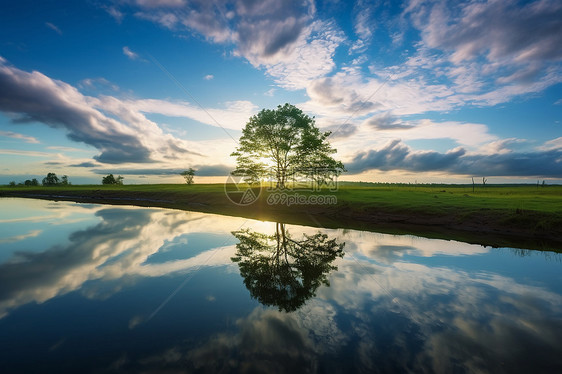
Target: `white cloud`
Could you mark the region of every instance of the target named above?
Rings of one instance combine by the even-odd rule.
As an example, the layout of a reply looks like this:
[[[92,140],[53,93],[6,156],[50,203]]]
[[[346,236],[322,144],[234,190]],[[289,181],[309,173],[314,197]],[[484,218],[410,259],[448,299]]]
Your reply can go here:
[[[18,156],[37,157],[44,157],[42,158],[54,156],[54,154],[46,152],[32,151],[23,150],[5,149],[0,149],[0,154],[14,155]]]
[[[129,47],[125,46],[122,49],[124,55],[128,57],[128,58],[132,60],[136,60],[139,59],[139,55],[131,50]]]
[[[15,123],[30,122],[39,122],[54,128],[64,128],[71,140],[85,143],[98,149],[101,153],[93,158],[102,163],[127,163],[170,162],[174,160],[201,157],[197,143],[185,141],[164,133],[157,124],[149,120],[141,113],[135,110],[125,101],[109,96],[94,97],[82,95],[76,88],[62,81],[53,80],[38,72],[29,73],[10,66],[0,65],[0,81],[2,85],[0,92],[5,93],[5,97],[0,97],[0,110],[15,114]],[[114,115],[108,117],[104,112]]]
[[[214,75],[210,74],[206,75],[204,77],[205,80],[210,80],[214,79]]]
[[[182,6],[179,2],[171,9],[170,4],[161,4],[156,1],[151,1],[147,4],[138,4],[141,9],[135,16],[158,23],[171,30],[185,29],[200,34],[210,41],[217,43],[226,43],[234,45],[234,54],[246,58],[253,66],[264,68],[281,86],[291,89],[303,89],[309,80],[323,76],[334,69],[333,57],[335,50],[344,40],[344,36],[333,23],[314,20],[315,8],[313,2],[299,2],[270,0],[257,2],[250,2],[242,0],[222,2],[197,0],[189,5]],[[150,12],[145,10],[150,6]]]
[[[545,142],[543,146],[539,147],[539,150],[543,150],[547,151],[552,150],[562,150],[562,137],[559,137]]]
[[[45,23],[46,26],[54,31],[60,35],[62,35],[62,32],[59,27],[58,27],[52,23],[48,22]]]
[[[204,109],[200,107],[184,101],[170,101],[150,99],[144,99],[142,100],[130,100],[125,103],[128,107],[140,112],[149,113],[156,113],[174,117],[182,117],[189,118],[208,125],[218,127],[222,127],[226,129],[241,130],[249,118],[256,113],[258,108],[252,103],[248,101],[240,101],[228,102],[225,109],[211,108]]]
[[[28,143],[32,143],[36,144],[41,143],[34,137],[25,135],[8,131],[1,131],[0,129],[0,137],[6,137],[23,140],[24,141]]]

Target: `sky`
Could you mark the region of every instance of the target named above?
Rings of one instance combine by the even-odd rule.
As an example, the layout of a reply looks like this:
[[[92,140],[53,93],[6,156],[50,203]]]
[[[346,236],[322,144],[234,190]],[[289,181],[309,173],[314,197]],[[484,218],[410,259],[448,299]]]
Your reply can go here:
[[[562,183],[562,2],[555,0],[409,1],[151,0],[27,1],[2,1],[0,13],[0,184],[45,176],[49,172],[68,176],[71,183],[101,183],[101,177],[110,173],[122,175],[125,183],[182,183],[180,172],[191,167],[197,170],[195,182],[223,182],[236,161],[231,155],[248,119],[264,108],[271,109],[288,102],[314,117],[318,127],[333,134],[328,138],[347,170],[339,180],[416,183],[466,183],[486,177],[489,183]]]

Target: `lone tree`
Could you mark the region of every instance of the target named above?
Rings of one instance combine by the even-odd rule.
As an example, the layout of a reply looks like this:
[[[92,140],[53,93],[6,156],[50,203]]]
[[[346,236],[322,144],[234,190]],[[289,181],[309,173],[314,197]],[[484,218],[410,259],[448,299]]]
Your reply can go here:
[[[254,183],[272,176],[278,188],[284,188],[287,181],[291,178],[303,176],[320,182],[338,175],[345,170],[343,164],[330,156],[337,151],[326,141],[331,132],[322,132],[317,128],[313,117],[309,117],[296,107],[288,103],[283,106],[279,105],[275,110],[263,109],[256,115],[251,117],[245,127],[237,149],[231,155],[237,157],[237,166],[231,175],[243,176],[248,183]]]
[[[195,170],[191,168],[188,169],[179,174],[182,176],[183,176],[187,184],[190,185],[194,183],[193,179],[195,174]]]
[[[119,176],[116,178],[112,175],[114,174],[110,174],[102,178],[102,184],[107,185],[122,185],[123,183],[123,179],[125,179],[121,176]]]

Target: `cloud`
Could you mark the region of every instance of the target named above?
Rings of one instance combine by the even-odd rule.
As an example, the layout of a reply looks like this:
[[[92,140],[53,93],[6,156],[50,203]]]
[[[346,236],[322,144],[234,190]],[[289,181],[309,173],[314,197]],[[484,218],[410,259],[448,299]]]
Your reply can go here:
[[[62,31],[55,25],[54,24],[49,22],[45,22],[45,24],[46,26],[54,31],[60,35],[62,35]]]
[[[27,143],[31,143],[36,144],[41,143],[34,137],[8,131],[1,131],[0,129],[0,137],[7,137],[16,139],[20,139],[26,142]]]
[[[522,64],[562,59],[562,52],[559,47],[562,43],[562,34],[558,31],[562,30],[562,4],[556,1],[541,0],[523,4],[515,0],[501,1],[488,0],[481,2],[464,2],[447,9],[439,4],[431,5],[427,2],[421,2],[416,6],[410,7],[415,25],[421,29],[424,42],[431,48],[437,48],[452,52],[450,58],[454,63],[471,60],[484,55],[488,61],[497,62],[507,59],[513,63]]]
[[[184,0],[135,0],[135,3],[140,6],[146,8],[162,8],[160,7],[169,8],[176,8],[184,6],[187,2]]]
[[[188,143],[163,133],[159,127],[140,113],[129,108],[126,103],[115,98],[106,96],[96,98],[82,95],[77,89],[64,82],[52,79],[36,71],[29,73],[1,63],[0,68],[0,111],[12,113],[14,123],[40,122],[54,128],[64,128],[69,139],[93,146],[102,152],[93,158],[102,163],[118,164],[128,162],[143,163],[183,158],[191,153]],[[106,115],[96,107],[117,117],[119,120]]]
[[[464,99],[482,105],[492,105],[508,101],[514,96],[541,91],[550,86],[561,82],[560,71],[562,52],[559,47],[562,43],[562,4],[556,1],[540,0],[522,4],[516,0],[502,1],[489,0],[480,2],[441,3],[426,1],[411,1],[402,16],[407,16],[421,33],[422,40],[417,49],[424,56],[425,66],[412,66],[413,70],[419,74],[425,69],[425,73],[437,77],[443,74],[452,80],[452,88],[459,93],[473,93]],[[430,50],[443,52],[433,57],[426,52]]]
[[[82,80],[78,83],[78,87],[82,89],[91,89],[108,88],[112,91],[119,91],[119,86],[113,83],[102,77],[97,78],[87,78]]]
[[[412,124],[405,124],[399,119],[395,116],[388,112],[384,113],[384,114],[372,117],[366,121],[367,124],[377,130],[396,130],[403,129],[401,130],[410,129],[414,127]]]
[[[546,151],[554,151],[554,150],[558,151],[562,151],[562,137],[558,137],[558,138],[553,139],[546,142],[543,146],[539,147],[539,149]]]
[[[352,174],[374,169],[385,171],[398,169],[415,172],[441,171],[459,175],[512,176],[537,176],[558,178],[562,177],[562,149],[548,150],[539,150],[531,152],[513,152],[493,154],[468,154],[464,148],[456,148],[444,153],[433,151],[415,151],[397,139],[389,142],[381,149],[358,153],[346,167]]]
[[[50,157],[54,155],[51,153],[35,151],[18,150],[8,149],[0,149],[0,154],[4,154],[21,156],[36,157]]]
[[[104,175],[108,174],[125,175],[178,175],[190,167],[185,167],[183,168],[175,168],[163,169],[159,168],[155,169],[138,168],[128,169],[123,168],[115,169],[109,169],[105,168],[101,169],[93,169],[92,171],[97,174]],[[233,168],[225,165],[195,165],[193,167],[195,171],[195,176],[225,176],[229,175]],[[100,165],[86,163],[72,166],[95,167],[99,167]]]
[[[310,79],[321,77],[333,70],[335,66],[333,58],[336,49],[344,40],[344,36],[333,23],[314,20],[315,7],[312,2],[302,2],[270,0],[257,2],[244,0],[228,1],[210,1],[196,0],[183,4],[174,2],[174,7],[155,1],[137,4],[141,9],[134,14],[140,18],[155,22],[174,31],[185,30],[201,35],[211,42],[232,45],[234,49],[233,53],[246,59],[255,67],[262,68],[282,86],[289,89],[302,89]]]
[[[87,168],[98,167],[101,165],[96,163],[90,162],[84,162],[77,164],[72,164],[68,166],[73,167],[83,167]]]
[[[121,23],[124,17],[124,15],[120,10],[113,6],[103,6],[102,8],[112,17],[114,18],[117,23]]]
[[[248,101],[239,101],[227,102],[225,109],[209,108],[204,109],[188,102],[182,101],[168,101],[153,99],[143,99],[139,100],[130,100],[126,102],[128,108],[145,113],[156,113],[168,116],[177,117],[186,117],[211,126],[220,127],[228,129],[241,130],[247,121],[258,109],[255,105]]]
[[[209,74],[205,76],[204,77],[205,80],[210,80],[214,79],[214,75]]]
[[[139,55],[131,50],[130,49],[129,47],[125,46],[124,46],[122,50],[123,50],[123,54],[132,60],[136,60],[139,59]]]

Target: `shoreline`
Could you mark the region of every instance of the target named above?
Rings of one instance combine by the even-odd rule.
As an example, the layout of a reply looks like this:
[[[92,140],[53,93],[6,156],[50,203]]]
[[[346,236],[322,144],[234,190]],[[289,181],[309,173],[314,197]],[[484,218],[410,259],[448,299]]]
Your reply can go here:
[[[524,211],[520,220],[506,220],[503,210],[482,208],[478,211],[468,213],[454,207],[438,214],[417,209],[397,209],[386,206],[361,204],[341,197],[335,205],[268,205],[263,194],[254,204],[247,206],[238,206],[229,201],[225,194],[216,189],[212,191],[188,190],[167,192],[156,189],[141,191],[127,186],[108,188],[75,186],[62,188],[53,187],[20,189],[0,188],[0,197],[13,197],[114,205],[128,205],[185,210],[241,217],[265,221],[274,221],[323,228],[332,228],[352,229],[403,235],[414,235],[429,238],[453,240],[493,247],[507,247],[562,252],[562,229],[559,224],[547,229],[536,230],[537,224],[550,216],[547,212]],[[553,214],[555,221],[559,217]]]

